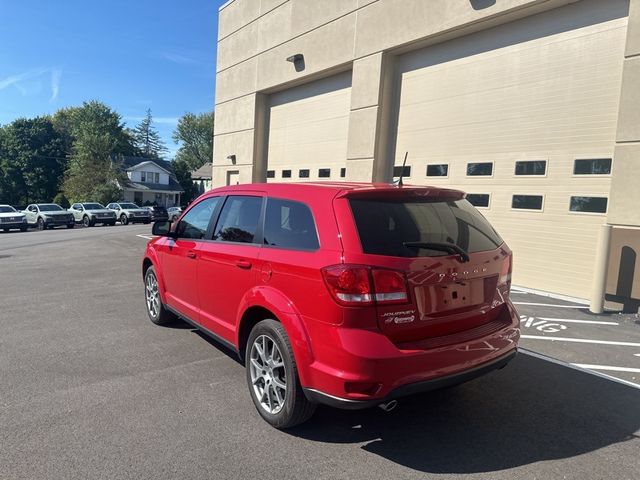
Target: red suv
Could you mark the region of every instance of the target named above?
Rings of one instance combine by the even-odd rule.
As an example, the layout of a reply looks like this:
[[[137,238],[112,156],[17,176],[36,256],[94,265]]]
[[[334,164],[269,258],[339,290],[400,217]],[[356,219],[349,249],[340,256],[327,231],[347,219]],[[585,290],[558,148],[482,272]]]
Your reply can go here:
[[[160,221],[153,226],[158,237],[149,242],[142,262],[148,315],[155,324],[165,324],[179,317],[233,349],[245,363],[249,392],[260,415],[275,428],[286,428],[306,421],[319,403],[350,409],[380,405],[389,408],[401,396],[460,383],[506,365],[515,356],[519,333],[519,318],[509,298],[512,252],[482,215],[458,191],[431,187],[346,183],[236,185],[209,191],[192,203],[175,224]]]

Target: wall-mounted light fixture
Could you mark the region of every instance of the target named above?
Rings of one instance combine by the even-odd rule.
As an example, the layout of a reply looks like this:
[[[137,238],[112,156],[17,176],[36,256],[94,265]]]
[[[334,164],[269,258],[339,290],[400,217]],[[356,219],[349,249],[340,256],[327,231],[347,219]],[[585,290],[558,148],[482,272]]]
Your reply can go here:
[[[298,53],[286,58],[286,61],[293,63],[296,71],[299,72],[304,70],[305,68],[305,63],[303,54]]]
[[[232,165],[235,165],[236,163],[236,156],[235,154],[231,154],[232,155],[228,155],[226,158],[231,161]]]

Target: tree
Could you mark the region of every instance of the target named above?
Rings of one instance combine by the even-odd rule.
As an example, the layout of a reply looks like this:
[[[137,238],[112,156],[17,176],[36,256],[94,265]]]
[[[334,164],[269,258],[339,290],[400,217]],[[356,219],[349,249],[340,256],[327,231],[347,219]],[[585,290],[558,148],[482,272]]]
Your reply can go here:
[[[59,190],[59,184],[67,163],[63,137],[55,129],[50,117],[37,117],[32,119],[19,119],[1,128],[0,139],[0,203],[8,203],[22,205],[32,202],[49,202]]]
[[[179,160],[175,160],[173,163],[174,171],[177,179],[184,191],[183,197],[183,202],[187,203],[196,198],[199,194],[197,186],[193,182],[191,175],[191,169],[185,161]]]
[[[131,132],[134,143],[135,146],[144,157],[151,158],[160,158],[162,154],[166,153],[167,149],[159,134],[153,125],[151,110],[148,109],[144,118]]]
[[[213,140],[214,112],[209,112],[196,115],[192,113],[185,113],[179,120],[172,137],[175,143],[181,145],[176,155],[176,160],[185,162],[189,167],[192,172],[201,167],[206,163],[212,161],[213,153]]]

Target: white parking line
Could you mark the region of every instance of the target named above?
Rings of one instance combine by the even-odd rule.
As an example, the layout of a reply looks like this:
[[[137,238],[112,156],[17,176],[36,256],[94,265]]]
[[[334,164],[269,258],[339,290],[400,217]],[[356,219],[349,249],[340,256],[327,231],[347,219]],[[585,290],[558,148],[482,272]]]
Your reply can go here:
[[[606,325],[610,325],[619,326],[619,322],[598,321],[588,320],[566,319],[559,318],[541,317],[535,317],[542,320],[559,322],[562,323],[578,323],[585,324]]]
[[[585,343],[607,345],[625,346],[636,347],[640,347],[640,343],[614,341],[596,340],[576,338],[560,337],[545,336],[525,335],[521,335],[521,338],[526,339],[544,340],[551,341],[559,341],[579,343]]]
[[[150,236],[139,234],[135,236],[146,239],[151,240],[155,237],[151,236]]]
[[[572,365],[582,368],[594,370],[610,371],[623,372],[640,373],[640,368],[619,367],[613,366],[596,365],[586,364],[581,364],[573,363]]]
[[[537,306],[543,306],[559,308],[587,308],[583,305],[559,305],[542,303],[522,302],[511,302],[516,305]]]
[[[569,368],[573,369],[609,380],[629,386],[640,389],[640,385],[632,382],[608,375],[594,370],[585,369],[576,365],[552,358],[523,348],[517,349],[521,353]]]

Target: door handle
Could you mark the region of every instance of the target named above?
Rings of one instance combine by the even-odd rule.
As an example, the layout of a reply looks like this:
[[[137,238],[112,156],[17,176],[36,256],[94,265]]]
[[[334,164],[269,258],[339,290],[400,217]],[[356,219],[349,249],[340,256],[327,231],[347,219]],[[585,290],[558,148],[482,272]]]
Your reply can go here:
[[[236,266],[243,269],[249,269],[252,267],[252,263],[246,260],[239,260],[236,262]]]
[[[187,257],[191,259],[195,259],[196,257],[196,253],[192,251],[188,251],[186,255]]]

